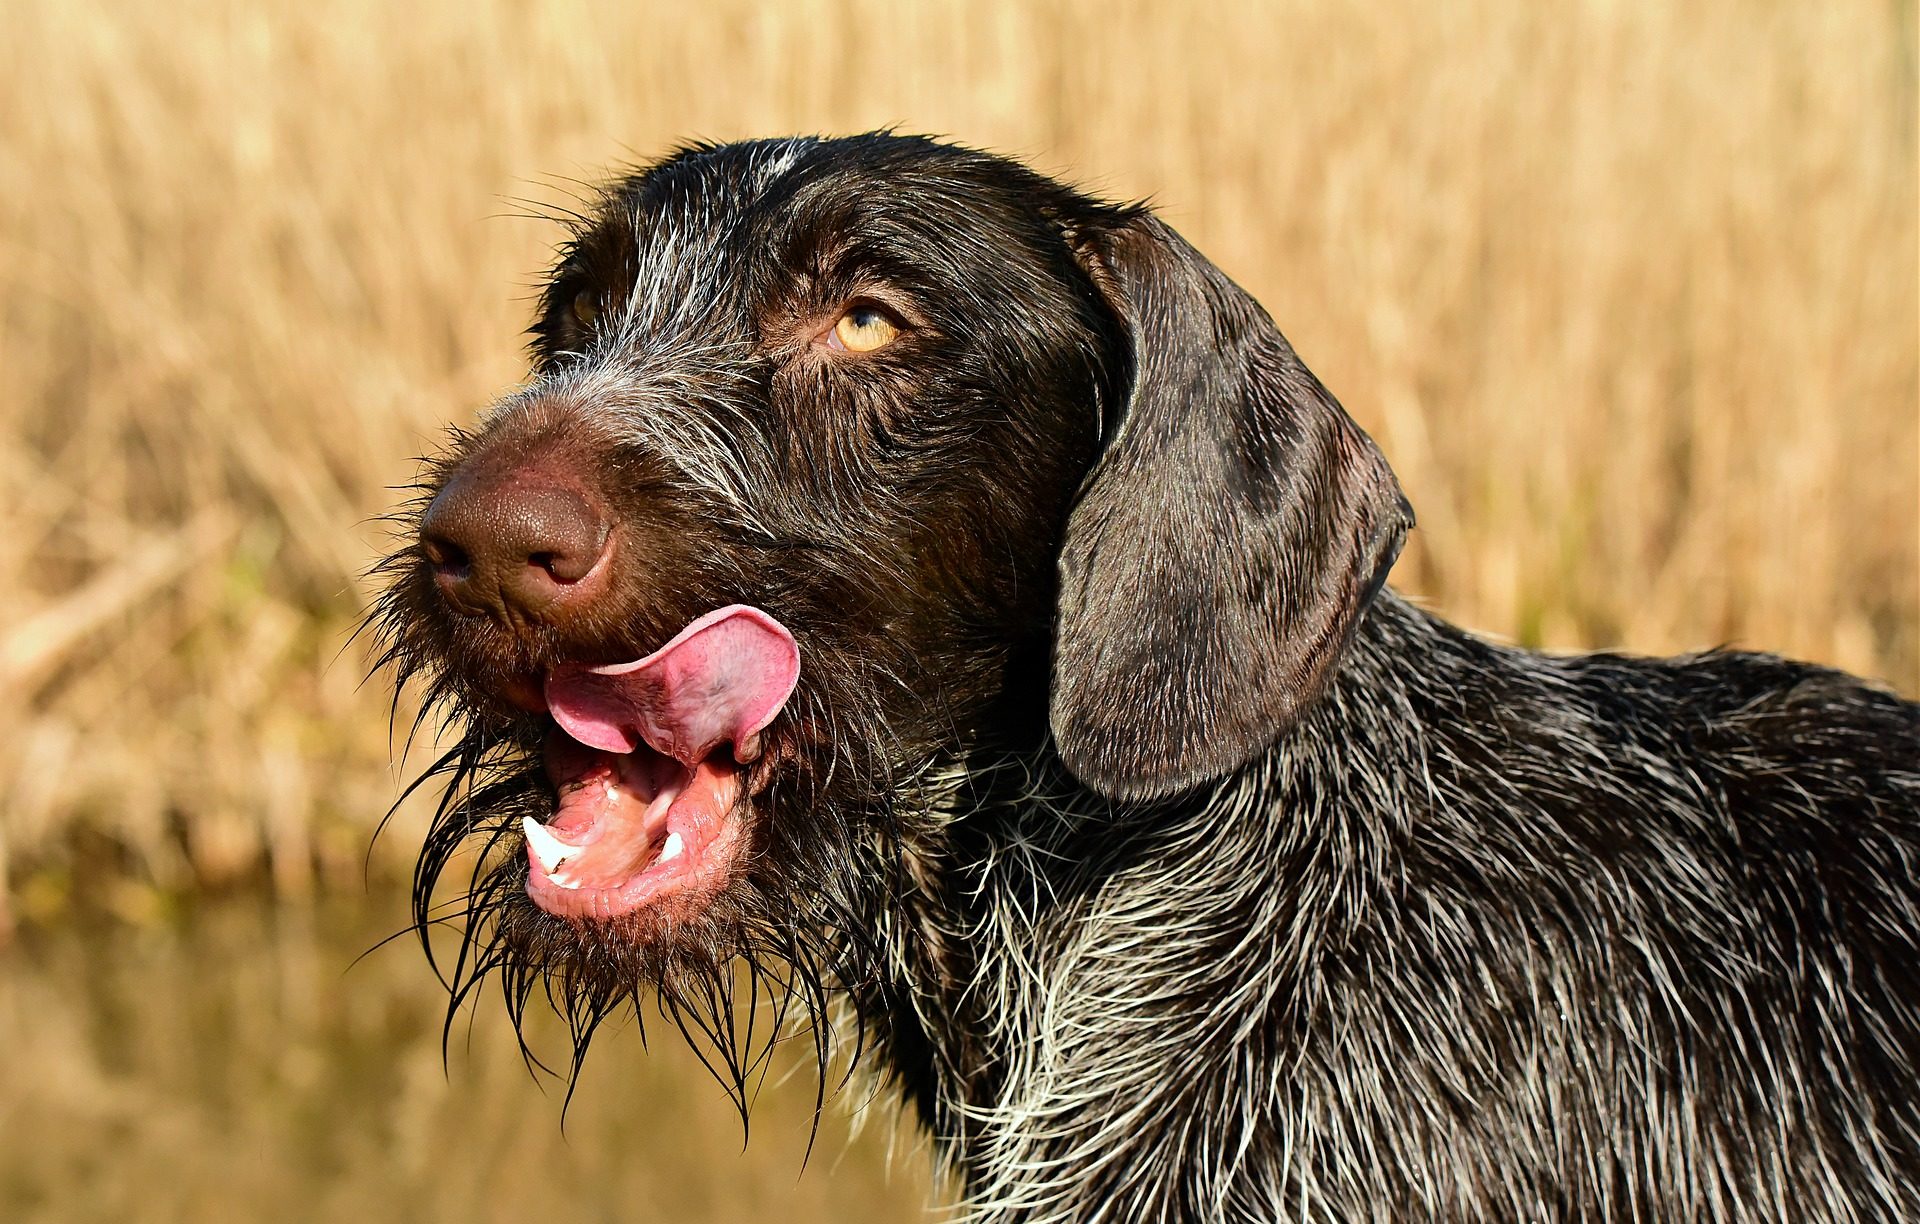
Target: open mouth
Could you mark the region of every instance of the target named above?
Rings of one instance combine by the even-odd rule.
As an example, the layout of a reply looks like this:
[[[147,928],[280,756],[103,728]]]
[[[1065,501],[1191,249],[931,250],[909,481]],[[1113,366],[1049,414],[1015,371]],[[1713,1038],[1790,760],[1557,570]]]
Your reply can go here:
[[[569,919],[613,919],[658,905],[671,896],[705,897],[727,884],[742,847],[742,767],[761,755],[760,734],[784,706],[798,679],[798,650],[788,630],[760,609],[734,604],[699,617],[659,650],[637,661],[602,666],[562,665],[546,676],[544,697],[556,727],[547,740],[546,769],[557,795],[555,811],[545,824],[528,816],[523,823],[529,862],[528,894],[545,912]]]

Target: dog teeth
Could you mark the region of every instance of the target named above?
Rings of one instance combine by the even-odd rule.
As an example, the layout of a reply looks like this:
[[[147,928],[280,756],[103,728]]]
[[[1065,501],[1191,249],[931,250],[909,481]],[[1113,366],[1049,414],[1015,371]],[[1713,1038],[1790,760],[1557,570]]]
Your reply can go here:
[[[576,887],[560,877],[558,873],[562,865],[577,852],[577,848],[561,840],[544,825],[529,815],[523,818],[523,832],[529,849],[542,867],[555,882],[565,887]]]
[[[683,851],[683,840],[677,831],[669,834],[663,845],[658,861],[663,863],[677,857]]]

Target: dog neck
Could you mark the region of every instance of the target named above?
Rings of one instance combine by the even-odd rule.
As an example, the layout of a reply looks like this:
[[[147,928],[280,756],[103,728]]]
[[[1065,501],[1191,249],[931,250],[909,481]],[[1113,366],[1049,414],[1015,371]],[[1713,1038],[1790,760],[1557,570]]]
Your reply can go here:
[[[1156,1162],[1183,1168],[1196,1158],[1150,1120],[1206,1117],[1219,1132],[1188,1138],[1217,1152],[1261,1095],[1245,1077],[1276,1074],[1279,1064],[1244,1065],[1250,1034],[1291,1011],[1310,1012],[1323,975],[1389,882],[1406,828],[1403,773],[1418,760],[1416,720],[1393,708],[1394,677],[1406,675],[1406,639],[1431,634],[1428,617],[1386,592],[1354,636],[1345,668],[1311,718],[1233,775],[1167,800],[1119,805],[1074,781],[1047,747],[983,753],[942,774],[931,835],[906,855],[914,885],[903,900],[889,992],[913,1006],[863,1009],[889,1026],[879,1037],[891,1070],[969,1185],[968,1202],[987,1214],[1035,1212],[1070,1197],[1091,1209],[1113,1179],[1152,1181]],[[1224,1094],[1208,1111],[1195,1111],[1190,1095],[1199,1084]]]

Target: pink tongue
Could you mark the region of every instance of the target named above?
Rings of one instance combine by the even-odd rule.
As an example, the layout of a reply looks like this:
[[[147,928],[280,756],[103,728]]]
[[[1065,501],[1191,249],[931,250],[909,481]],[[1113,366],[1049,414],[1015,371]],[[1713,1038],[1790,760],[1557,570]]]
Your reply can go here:
[[[609,753],[630,753],[643,741],[657,751],[693,766],[718,745],[730,741],[743,762],[759,754],[755,735],[775,718],[796,685],[799,666],[798,649],[790,633],[767,613],[748,605],[732,605],[709,613],[692,622],[660,650],[633,662],[593,667],[562,665],[549,675],[544,689],[550,712],[560,727],[577,742]]]

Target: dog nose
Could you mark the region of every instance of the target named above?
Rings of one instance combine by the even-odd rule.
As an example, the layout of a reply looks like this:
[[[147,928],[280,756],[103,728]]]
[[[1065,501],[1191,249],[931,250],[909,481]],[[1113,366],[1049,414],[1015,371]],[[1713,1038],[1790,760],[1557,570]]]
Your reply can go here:
[[[461,471],[435,496],[421,522],[421,546],[442,596],[455,611],[467,615],[487,615],[507,623],[530,618],[550,620],[564,605],[586,599],[599,563],[607,550],[609,533],[606,517],[584,492],[529,468],[511,467]]]

